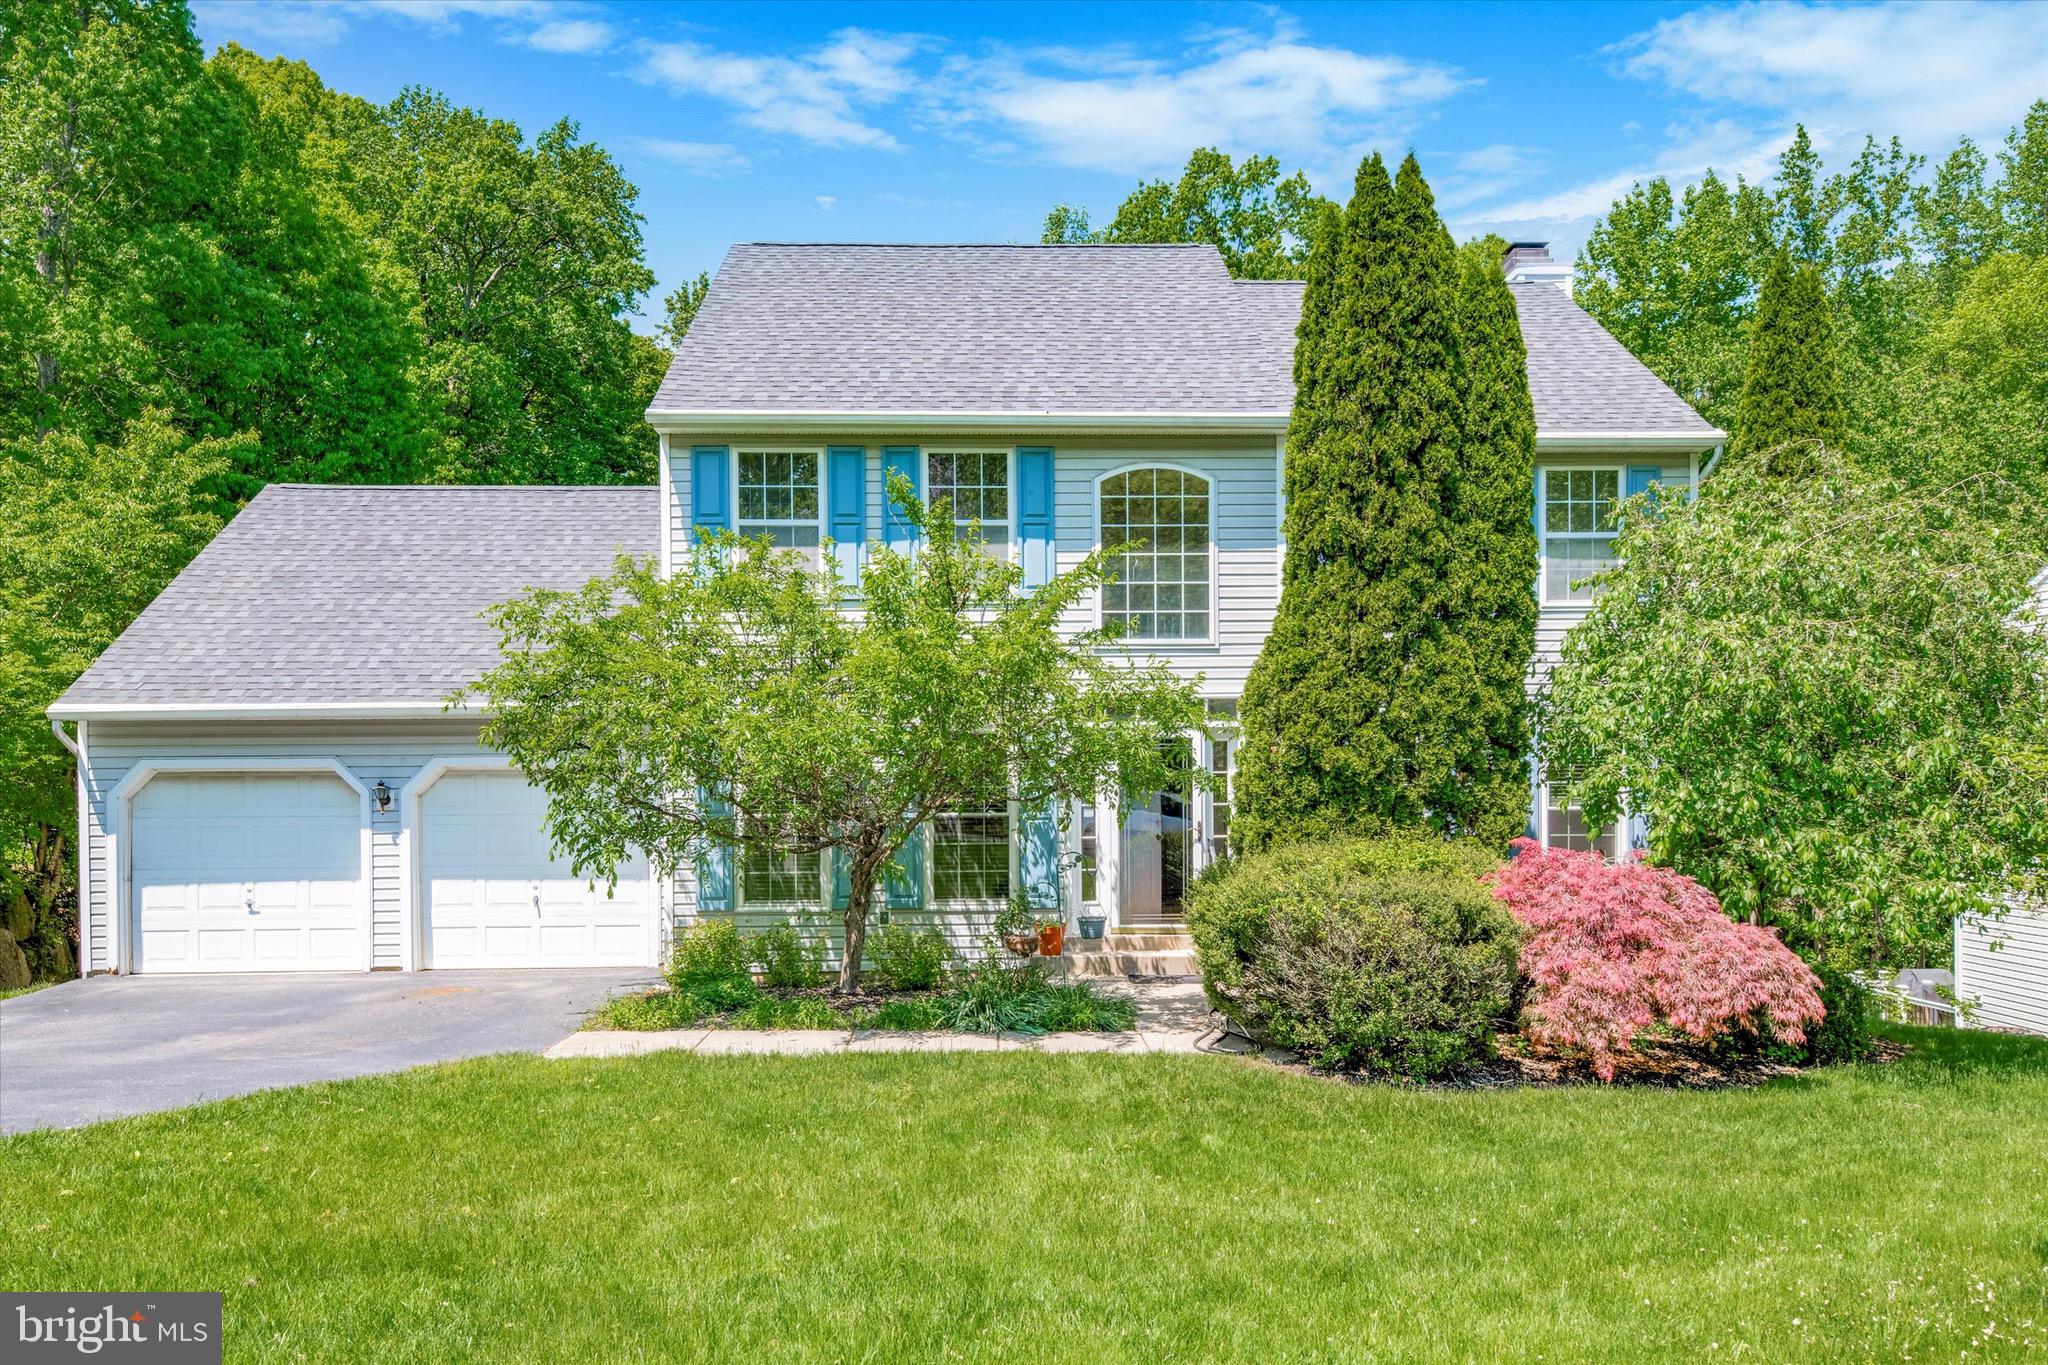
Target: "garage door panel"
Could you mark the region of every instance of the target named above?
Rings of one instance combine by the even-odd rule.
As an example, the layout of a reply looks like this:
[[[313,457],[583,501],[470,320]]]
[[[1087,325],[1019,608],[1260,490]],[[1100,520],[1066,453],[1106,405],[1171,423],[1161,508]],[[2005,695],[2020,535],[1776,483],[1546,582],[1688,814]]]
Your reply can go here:
[[[652,900],[644,858],[623,869],[615,899],[575,875],[568,861],[554,858],[544,826],[547,798],[515,773],[447,774],[426,791],[419,806],[427,965],[445,967],[645,965],[654,954]]]
[[[130,807],[130,855],[138,971],[259,971],[352,969],[363,965],[366,954],[359,794],[334,776],[296,774],[169,774],[156,776],[138,792]]]

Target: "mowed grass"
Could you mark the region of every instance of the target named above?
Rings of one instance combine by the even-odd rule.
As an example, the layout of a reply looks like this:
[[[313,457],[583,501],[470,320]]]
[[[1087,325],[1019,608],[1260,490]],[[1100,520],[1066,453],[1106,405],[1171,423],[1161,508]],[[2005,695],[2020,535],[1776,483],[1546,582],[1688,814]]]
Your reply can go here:
[[[509,1057],[291,1091],[6,1142],[0,1228],[9,1289],[223,1289],[231,1360],[1209,1360],[1754,1361],[2048,1358],[2048,1042],[1914,1030],[1907,1060],[1710,1093],[1582,1088],[1485,1093],[1346,1086],[1216,1057],[917,1054],[551,1062]]]

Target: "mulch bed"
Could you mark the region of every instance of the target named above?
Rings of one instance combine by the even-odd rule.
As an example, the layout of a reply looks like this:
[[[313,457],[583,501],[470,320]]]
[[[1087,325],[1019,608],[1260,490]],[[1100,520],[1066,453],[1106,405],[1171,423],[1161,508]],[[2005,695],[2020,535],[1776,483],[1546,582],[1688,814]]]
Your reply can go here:
[[[1700,1046],[1677,1041],[1645,1040],[1632,1053],[1618,1059],[1613,1082],[1601,1082],[1585,1057],[1539,1046],[1517,1033],[1505,1033],[1496,1037],[1496,1057],[1480,1067],[1456,1077],[1430,1082],[1414,1082],[1397,1077],[1319,1071],[1300,1059],[1270,1048],[1261,1050],[1265,1061],[1287,1070],[1353,1084],[1389,1084],[1421,1089],[1472,1090],[1605,1085],[1694,1090],[1744,1088],[1817,1069],[1751,1056],[1719,1056]],[[1908,1045],[1877,1038],[1866,1064],[1888,1064],[1909,1053]]]

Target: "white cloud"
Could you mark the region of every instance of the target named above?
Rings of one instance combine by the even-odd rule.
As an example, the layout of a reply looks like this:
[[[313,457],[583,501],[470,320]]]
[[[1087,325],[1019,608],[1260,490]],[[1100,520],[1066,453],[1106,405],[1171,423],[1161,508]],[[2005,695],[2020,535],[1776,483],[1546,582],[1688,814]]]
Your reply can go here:
[[[588,54],[602,51],[613,44],[615,32],[609,24],[590,20],[561,20],[545,23],[524,36],[525,45],[541,51],[566,54]]]
[[[747,168],[748,159],[731,144],[651,138],[629,138],[624,145],[641,155],[701,176],[714,177],[736,173]]]
[[[277,45],[295,48],[315,48],[330,45],[346,35],[352,15],[344,7],[307,3],[278,3],[254,5],[222,0],[194,0],[190,6],[196,30],[209,47],[232,41],[251,46]]]
[[[261,4],[221,0],[195,0],[192,6],[197,32],[209,46],[228,41],[306,48],[328,46],[344,38],[357,21],[372,17],[405,21],[445,35],[461,31],[465,20],[485,20],[503,39],[552,53],[585,54],[601,51],[615,41],[613,26],[585,16],[592,8],[578,0],[269,0]]]
[[[837,201],[836,195],[818,195],[814,197],[814,201],[821,210],[829,213],[835,208]]]
[[[687,41],[651,44],[645,49],[644,77],[680,95],[712,97],[738,107],[740,121],[763,132],[786,135],[821,146],[902,150],[895,136],[866,120],[859,107],[892,101],[911,87],[912,77],[905,64],[920,46],[916,39],[848,29],[834,35],[825,46],[797,56],[741,54]]]
[[[1734,101],[1804,122],[1847,143],[1897,134],[1933,154],[1961,134],[1991,140],[2019,121],[2030,102],[2048,90],[2048,6],[2036,4],[1929,3],[1903,0],[1882,6],[1748,4],[1699,10],[1662,21],[1610,50],[1624,74],[1665,84],[1708,101]]]
[[[1396,140],[1432,106],[1477,83],[1451,68],[1391,55],[1372,55],[1300,42],[1288,25],[1262,37],[1234,31],[1181,65],[1133,59],[1126,51],[1028,53],[955,61],[947,85],[966,97],[968,121],[990,125],[1056,163],[1122,173],[1177,169],[1193,147],[1212,144],[1239,153],[1275,154],[1299,164],[1332,161],[1336,150],[1363,139]]]
[[[1661,176],[1678,186],[1695,183],[1711,168],[1731,182],[1737,175],[1752,182],[1768,178],[1792,133],[1789,125],[1761,133],[1733,121],[1723,120],[1700,126],[1673,127],[1666,130],[1667,146],[1659,153],[1633,166],[1523,199],[1486,205],[1459,205],[1450,227],[1459,240],[1491,230],[1507,237],[1550,241],[1559,260],[1574,257],[1595,223],[1634,184]]]

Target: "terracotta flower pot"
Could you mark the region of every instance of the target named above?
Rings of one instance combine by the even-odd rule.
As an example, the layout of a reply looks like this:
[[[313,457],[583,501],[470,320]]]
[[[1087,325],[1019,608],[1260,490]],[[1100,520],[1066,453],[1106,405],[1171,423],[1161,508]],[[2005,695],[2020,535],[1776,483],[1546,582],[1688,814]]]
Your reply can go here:
[[[1062,954],[1065,927],[1063,923],[1039,927],[1037,940],[1039,953],[1047,958],[1057,957]]]

